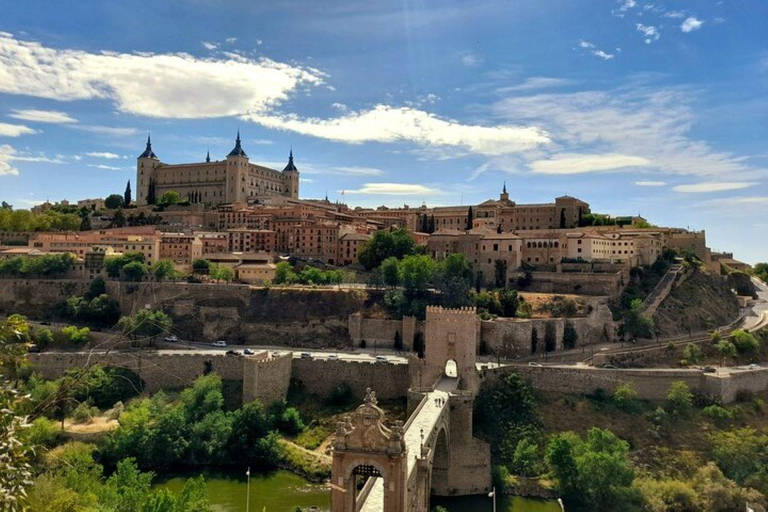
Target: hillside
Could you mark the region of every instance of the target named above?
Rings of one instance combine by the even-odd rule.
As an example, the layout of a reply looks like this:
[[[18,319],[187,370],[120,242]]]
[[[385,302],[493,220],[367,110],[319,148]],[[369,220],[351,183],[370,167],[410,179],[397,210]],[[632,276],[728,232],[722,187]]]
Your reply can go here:
[[[667,336],[705,330],[730,323],[738,317],[739,309],[737,299],[731,291],[727,281],[720,277],[697,270],[693,272],[683,284],[672,290],[669,296],[662,302],[653,318],[660,335]]]

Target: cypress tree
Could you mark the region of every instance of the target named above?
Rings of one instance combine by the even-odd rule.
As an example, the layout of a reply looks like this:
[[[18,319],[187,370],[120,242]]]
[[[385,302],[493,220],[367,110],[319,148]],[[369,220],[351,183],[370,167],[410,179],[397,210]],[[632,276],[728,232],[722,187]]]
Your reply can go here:
[[[131,191],[130,180],[128,180],[124,194],[124,205],[125,207],[129,206],[132,200],[132,195]]]

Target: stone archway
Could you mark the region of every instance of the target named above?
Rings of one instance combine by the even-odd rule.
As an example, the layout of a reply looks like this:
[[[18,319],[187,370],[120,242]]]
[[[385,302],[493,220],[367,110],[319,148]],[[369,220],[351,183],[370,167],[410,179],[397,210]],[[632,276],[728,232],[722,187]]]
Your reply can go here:
[[[451,378],[458,378],[458,368],[455,359],[449,359],[445,362],[444,371],[444,376]]]
[[[364,403],[356,409],[355,413],[337,424],[336,439],[334,443],[331,483],[331,512],[357,512],[359,501],[370,488],[368,483],[358,492],[357,485],[360,477],[381,479],[383,483],[383,510],[390,512],[406,512],[407,478],[407,453],[402,422],[397,421],[391,429],[384,425],[384,411],[378,407],[375,393],[368,388]]]
[[[449,483],[450,461],[450,456],[449,441],[446,427],[442,427],[437,435],[433,451],[431,474],[430,491],[431,494],[442,496],[450,493]]]

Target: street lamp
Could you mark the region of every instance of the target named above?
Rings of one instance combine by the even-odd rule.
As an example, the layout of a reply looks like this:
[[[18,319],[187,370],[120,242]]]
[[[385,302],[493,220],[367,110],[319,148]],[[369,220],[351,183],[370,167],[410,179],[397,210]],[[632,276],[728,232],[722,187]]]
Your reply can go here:
[[[557,498],[557,501],[560,506],[561,510],[561,512],[565,512],[565,510],[563,502],[561,498]]]
[[[496,512],[496,494],[495,487],[493,487],[493,491],[488,494],[488,497],[492,498],[493,502],[493,512]]]

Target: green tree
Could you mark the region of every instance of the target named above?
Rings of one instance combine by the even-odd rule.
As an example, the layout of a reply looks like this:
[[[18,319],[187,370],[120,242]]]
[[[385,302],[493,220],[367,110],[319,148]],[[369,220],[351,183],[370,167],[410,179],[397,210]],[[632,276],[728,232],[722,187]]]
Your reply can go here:
[[[665,398],[666,409],[671,413],[678,416],[683,416],[687,415],[692,411],[694,403],[693,399],[693,395],[690,391],[687,384],[683,381],[674,381],[671,385]]]
[[[472,288],[473,280],[473,273],[471,264],[463,254],[457,253],[449,255],[436,266],[434,279],[437,287],[440,291],[442,296],[441,299],[444,305],[448,307],[458,307],[467,306],[470,302],[470,292]]]
[[[536,476],[541,473],[541,457],[538,445],[527,438],[523,438],[518,442],[513,455],[513,461],[514,473],[528,477]]]
[[[224,281],[229,282],[234,279],[234,272],[231,268],[221,265],[216,264],[212,264],[210,270],[209,274],[212,279]]]
[[[412,255],[404,258],[400,264],[402,280],[402,284],[407,291],[414,293],[422,293],[426,291],[429,283],[431,282],[434,276],[436,266],[434,261],[431,257],[424,255]]]
[[[473,222],[474,218],[472,206],[470,206],[468,210],[467,220],[466,223],[465,230],[469,231],[469,230],[473,229]]]
[[[654,326],[653,320],[642,312],[643,301],[640,298],[632,300],[630,310],[625,313],[624,320],[625,331],[635,338],[652,338]]]
[[[399,285],[401,280],[399,260],[395,256],[390,256],[383,261],[379,267],[381,272],[382,278],[385,285],[394,288]]]
[[[290,284],[298,281],[298,276],[295,272],[292,265],[286,261],[282,261],[276,264],[275,283],[280,284]]]
[[[209,260],[205,259],[198,258],[193,260],[192,265],[193,274],[208,274],[210,270],[211,263]]]
[[[640,403],[638,399],[638,395],[632,384],[627,382],[623,382],[618,385],[614,391],[612,399],[615,405],[626,412],[635,412],[639,409]]]
[[[494,284],[496,288],[502,288],[506,287],[507,279],[507,261],[502,259],[494,260]]]
[[[377,231],[372,238],[364,243],[360,250],[358,258],[360,262],[367,270],[371,270],[380,266],[383,261],[389,257],[393,257],[401,259],[409,255],[415,254],[417,250],[414,240],[405,229],[394,229],[390,231],[384,230]]]
[[[112,210],[116,210],[124,206],[124,197],[119,194],[111,194],[105,199],[104,203],[106,208]]]
[[[168,191],[161,196],[157,202],[158,206],[170,206],[175,205],[182,202],[182,198],[179,192],[173,191]]]
[[[751,354],[756,352],[760,346],[759,342],[752,334],[741,329],[732,331],[731,335],[733,343],[740,354]]]
[[[61,333],[65,336],[66,340],[70,343],[77,346],[84,345],[90,341],[90,329],[87,327],[79,328],[75,326],[66,326],[61,329]]]
[[[123,205],[126,207],[130,206],[132,199],[130,180],[128,180],[124,193],[123,198]]]
[[[738,353],[736,346],[731,342],[727,340],[722,340],[716,344],[715,347],[720,357],[721,361],[721,366],[724,366],[725,360],[729,357],[735,358]]]
[[[121,270],[122,274],[130,281],[140,281],[149,274],[149,270],[146,264],[137,261],[133,261],[123,266]]]
[[[92,225],[91,220],[89,215],[84,215],[82,218],[79,229],[79,231],[88,231],[92,229]]]
[[[160,310],[155,310],[141,309],[132,316],[123,316],[119,321],[117,325],[122,329],[123,333],[133,338],[148,337],[154,337],[168,332],[172,326],[172,319],[167,314]]]
[[[173,262],[169,260],[157,260],[152,266],[151,271],[157,282],[172,278],[176,275],[175,267]]]

